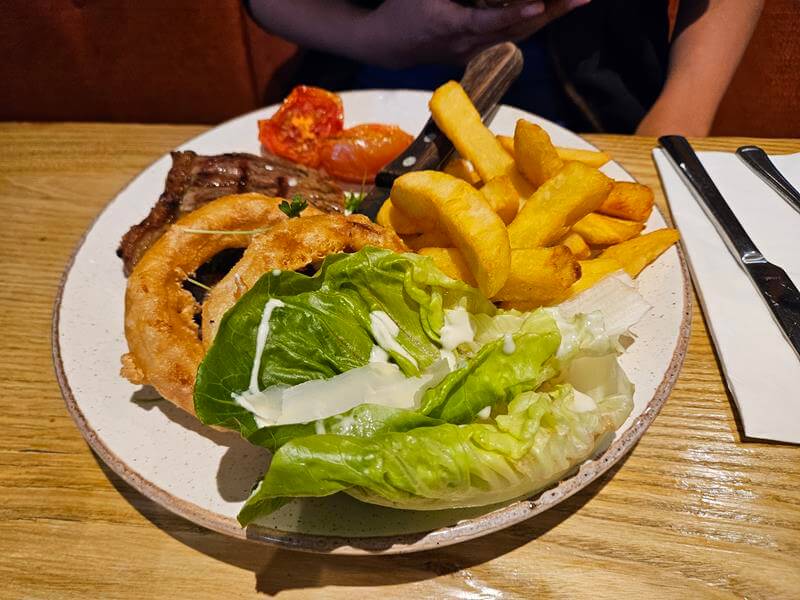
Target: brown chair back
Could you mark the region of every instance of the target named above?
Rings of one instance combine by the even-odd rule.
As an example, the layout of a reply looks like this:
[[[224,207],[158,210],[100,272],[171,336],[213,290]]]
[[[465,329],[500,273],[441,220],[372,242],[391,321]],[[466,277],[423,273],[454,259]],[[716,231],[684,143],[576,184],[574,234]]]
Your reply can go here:
[[[67,120],[216,123],[255,108],[279,97],[283,89],[270,96],[268,85],[295,51],[294,45],[260,31],[246,16],[239,0],[52,0],[5,2],[0,13],[0,120]]]

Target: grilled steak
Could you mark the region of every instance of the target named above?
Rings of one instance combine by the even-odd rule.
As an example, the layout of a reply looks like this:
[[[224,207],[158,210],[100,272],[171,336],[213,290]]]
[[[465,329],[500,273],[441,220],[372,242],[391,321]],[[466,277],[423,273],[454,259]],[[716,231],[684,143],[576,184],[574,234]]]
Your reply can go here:
[[[260,156],[242,153],[235,153],[212,156],[200,156],[190,151],[172,152],[173,164],[167,176],[165,190],[146,218],[140,223],[132,227],[122,238],[117,254],[123,259],[125,275],[129,274],[146,250],[163,234],[167,227],[181,216],[216,198],[231,194],[256,192],[271,196],[288,198],[299,194],[312,205],[325,212],[342,212],[344,197],[342,190],[332,181],[316,171],[272,155]]]

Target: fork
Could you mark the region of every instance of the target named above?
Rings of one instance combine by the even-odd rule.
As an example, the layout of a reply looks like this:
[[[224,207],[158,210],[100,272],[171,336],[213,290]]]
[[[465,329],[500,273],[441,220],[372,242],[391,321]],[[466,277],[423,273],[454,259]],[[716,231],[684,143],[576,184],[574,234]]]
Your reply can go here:
[[[781,173],[763,149],[757,146],[743,146],[737,149],[736,153],[760,178],[777,192],[782,197],[796,210],[800,213],[800,193]]]

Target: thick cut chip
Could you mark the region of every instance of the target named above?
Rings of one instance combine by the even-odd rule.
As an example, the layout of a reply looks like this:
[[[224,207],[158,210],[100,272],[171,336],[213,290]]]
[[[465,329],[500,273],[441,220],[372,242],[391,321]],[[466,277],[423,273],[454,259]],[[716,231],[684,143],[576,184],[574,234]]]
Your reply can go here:
[[[511,259],[511,268],[508,279],[502,289],[495,295],[494,300],[524,302],[534,305],[541,306],[563,297],[580,276],[581,272],[579,264],[569,249],[563,245],[550,248],[518,249],[512,250]]]
[[[591,255],[591,250],[589,246],[583,238],[579,234],[572,231],[567,236],[560,240],[559,245],[563,245],[570,249],[570,250],[577,259],[582,260],[589,258]]]
[[[669,228],[664,228],[643,235],[610,247],[605,250],[600,254],[600,258],[616,260],[626,271],[632,277],[636,277],[643,269],[657,258],[678,240],[680,236],[677,230]]]
[[[519,196],[509,177],[505,176],[501,176],[493,179],[488,182],[481,188],[481,192],[484,196],[491,207],[500,217],[505,224],[511,223],[516,216],[519,209]]]
[[[476,280],[479,288],[487,297],[491,297],[503,287],[508,277],[511,259],[508,233],[503,222],[493,210],[480,192],[462,180],[441,172],[431,171],[416,171],[401,176],[395,181],[392,191],[393,202],[400,209],[416,218],[427,213],[431,219],[439,223],[454,245],[459,249]]]
[[[480,115],[463,89],[458,83],[451,81],[436,89],[429,104],[434,121],[453,144],[461,157],[471,162],[484,182],[503,175],[508,175],[521,197],[528,197],[534,189],[517,169],[514,160],[502,147],[494,135],[483,123]]]
[[[539,126],[523,119],[517,121],[514,140],[515,160],[518,168],[534,186],[539,187],[546,181],[554,176],[562,169],[564,165],[550,139],[546,131]]]
[[[413,219],[395,207],[391,199],[387,199],[381,207],[378,213],[376,220],[379,225],[392,229],[397,233],[402,235],[422,233],[425,229],[423,224]]]
[[[644,223],[620,219],[596,213],[590,213],[584,217],[573,226],[572,231],[580,235],[589,244],[593,246],[606,246],[620,243],[635,237],[644,229]]]
[[[589,150],[560,147],[556,146],[556,151],[559,158],[564,162],[579,162],[598,169],[610,160],[610,156],[603,152],[595,150]],[[497,138],[503,148],[513,157],[515,156],[515,145],[514,138],[510,136],[498,135]]]
[[[443,171],[465,181],[471,185],[478,187],[481,183],[481,178],[470,161],[458,156],[453,156],[446,164]]]
[[[514,139],[512,136],[498,135],[496,136],[498,141],[503,149],[513,158],[515,157]]]
[[[460,280],[475,288],[477,284],[462,255],[456,248],[433,247],[422,248],[417,252],[421,255],[431,257],[438,268],[446,275],[453,279]]]
[[[437,228],[430,231],[417,235],[404,237],[404,240],[408,247],[413,250],[418,251],[423,248],[432,247],[451,247],[452,243],[449,236],[441,228]]]
[[[613,181],[598,170],[579,163],[568,163],[557,175],[546,182],[531,196],[508,228],[512,248],[531,248],[551,245],[565,236],[570,228],[583,217],[597,209],[605,199],[613,186]]]
[[[644,185],[631,182],[616,182],[608,197],[597,211],[610,216],[644,223],[649,217],[652,211],[654,203],[654,195],[652,189]]]
[[[556,149],[559,157],[562,161],[567,162],[571,161],[580,162],[594,168],[599,168],[606,164],[610,159],[609,155],[601,151],[569,148],[557,147]]]
[[[622,270],[623,266],[617,261],[609,258],[596,258],[594,259],[580,261],[581,275],[579,279],[570,287],[566,296],[571,297],[576,295],[593,286],[601,280],[613,273]]]
[[[430,109],[435,122],[453,144],[460,155],[472,163],[484,181],[506,174],[514,165],[514,161],[502,148],[492,133],[483,123],[480,115],[463,89],[458,83],[451,81],[439,87],[434,93],[430,101]]]

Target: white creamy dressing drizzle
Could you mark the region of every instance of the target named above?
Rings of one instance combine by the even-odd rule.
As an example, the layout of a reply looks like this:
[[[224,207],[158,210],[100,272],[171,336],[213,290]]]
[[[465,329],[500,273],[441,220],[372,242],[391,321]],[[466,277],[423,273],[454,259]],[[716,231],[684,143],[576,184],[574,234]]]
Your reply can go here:
[[[273,269],[272,271],[272,275],[276,277],[281,275],[282,272],[281,269]]]
[[[416,367],[418,367],[417,361],[414,358],[396,339],[400,331],[399,327],[387,313],[383,311],[373,311],[369,313],[371,333],[373,337],[379,346],[388,353],[393,353],[406,359]]]
[[[444,314],[445,321],[440,334],[441,344],[444,350],[451,351],[458,347],[460,344],[474,341],[475,332],[471,322],[469,313],[464,308],[460,307],[452,310],[446,310]]]
[[[503,336],[503,343],[502,350],[504,354],[509,355],[513,354],[516,350],[516,346],[513,337],[511,333],[505,333]]]
[[[373,345],[370,353],[369,360],[370,363],[389,363],[389,355],[384,349],[377,345]]]
[[[473,342],[475,337],[475,331],[469,314],[462,306],[451,310],[445,310],[444,315],[445,321],[440,333],[440,339],[442,347],[440,351],[440,356],[447,361],[450,370],[454,370],[457,366],[458,361],[454,351],[460,344]]]
[[[478,417],[483,420],[487,420],[490,419],[491,415],[491,406],[487,406],[477,413]]]

